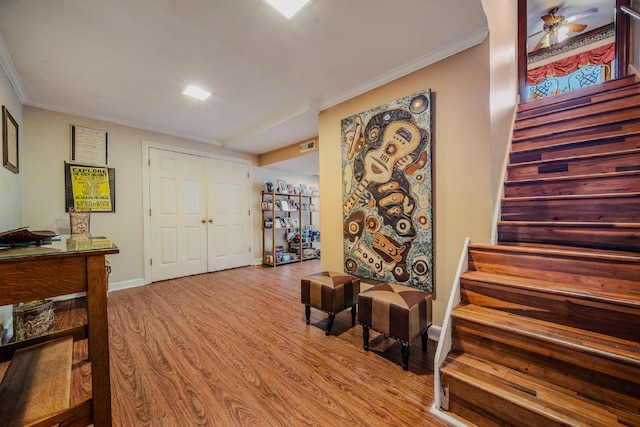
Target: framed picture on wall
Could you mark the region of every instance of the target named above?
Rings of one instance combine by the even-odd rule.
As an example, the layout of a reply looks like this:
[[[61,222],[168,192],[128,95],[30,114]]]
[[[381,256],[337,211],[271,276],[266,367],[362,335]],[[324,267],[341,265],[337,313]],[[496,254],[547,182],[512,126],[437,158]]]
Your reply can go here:
[[[5,106],[2,106],[2,133],[3,155],[3,166],[14,173],[19,173],[19,153],[18,125]]]

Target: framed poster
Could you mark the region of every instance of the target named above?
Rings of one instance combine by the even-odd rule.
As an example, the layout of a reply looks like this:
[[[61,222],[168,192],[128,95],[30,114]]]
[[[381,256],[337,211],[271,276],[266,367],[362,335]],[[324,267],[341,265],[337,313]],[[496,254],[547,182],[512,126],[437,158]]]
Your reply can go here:
[[[79,126],[71,125],[71,153],[70,158],[72,162],[95,165],[104,166],[108,165],[109,161],[108,136],[108,132]]]
[[[77,210],[90,210],[93,212],[115,212],[115,170],[111,168],[95,167],[91,166],[71,164],[65,162],[65,190],[66,210],[73,208]]]
[[[431,90],[422,91],[341,120],[343,191],[343,239],[345,272],[360,277],[401,284],[429,292],[433,292],[433,233],[431,141]]]

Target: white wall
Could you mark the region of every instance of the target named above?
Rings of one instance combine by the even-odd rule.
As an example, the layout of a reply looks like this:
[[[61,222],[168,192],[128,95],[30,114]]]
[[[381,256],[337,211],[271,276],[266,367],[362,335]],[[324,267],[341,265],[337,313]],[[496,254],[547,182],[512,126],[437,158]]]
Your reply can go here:
[[[144,237],[143,233],[142,140],[204,152],[247,159],[255,166],[257,162],[256,156],[236,152],[215,146],[112,123],[26,106],[24,110],[24,153],[23,157],[24,191],[24,204],[23,223],[34,229],[52,230],[62,234],[69,232],[68,215],[65,211],[64,172],[64,162],[69,160],[71,133],[71,124],[107,131],[109,135],[110,151],[110,167],[115,168],[116,182],[116,213],[91,213],[91,232],[95,235],[104,235],[113,241],[120,249],[120,254],[109,256],[112,268],[111,284],[119,287],[143,283],[144,272],[143,257]]]
[[[22,105],[16,93],[10,83],[4,69],[0,67],[0,103],[7,108],[11,115],[18,124],[19,130],[19,163],[20,174],[15,174],[4,167],[0,167],[0,232],[23,226],[22,217],[23,201],[22,196],[23,174],[23,130]]]

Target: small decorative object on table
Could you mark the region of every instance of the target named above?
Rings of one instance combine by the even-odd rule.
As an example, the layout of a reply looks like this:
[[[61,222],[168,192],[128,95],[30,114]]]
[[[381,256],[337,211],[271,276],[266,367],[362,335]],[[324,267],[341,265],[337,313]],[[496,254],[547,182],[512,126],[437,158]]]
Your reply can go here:
[[[0,247],[5,246],[13,247],[18,246],[27,246],[33,242],[37,246],[41,246],[42,242],[50,240],[58,234],[51,231],[29,231],[27,226],[16,229],[0,232]]]
[[[14,334],[14,340],[19,341],[47,334],[54,331],[54,318],[53,301],[47,300],[40,300],[27,303],[14,305],[13,310]]]
[[[90,233],[90,220],[91,210],[76,210],[74,207],[69,209],[70,220],[70,224],[71,234],[86,234]]]

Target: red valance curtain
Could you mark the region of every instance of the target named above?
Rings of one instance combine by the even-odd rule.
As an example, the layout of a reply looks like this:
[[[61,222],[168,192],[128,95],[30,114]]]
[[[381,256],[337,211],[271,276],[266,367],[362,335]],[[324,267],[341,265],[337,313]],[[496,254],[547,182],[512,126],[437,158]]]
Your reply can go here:
[[[527,72],[527,82],[530,86],[541,82],[544,78],[552,76],[561,77],[578,70],[579,66],[592,65],[603,65],[612,61],[615,57],[615,42],[607,45],[603,46],[563,59],[538,67]]]

